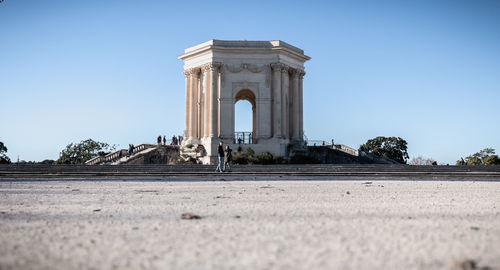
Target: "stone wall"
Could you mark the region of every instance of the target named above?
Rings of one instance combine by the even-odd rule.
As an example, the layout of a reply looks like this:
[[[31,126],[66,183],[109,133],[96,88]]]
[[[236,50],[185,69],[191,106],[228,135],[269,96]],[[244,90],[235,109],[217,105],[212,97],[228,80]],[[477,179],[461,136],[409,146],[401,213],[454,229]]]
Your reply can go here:
[[[179,161],[179,146],[159,146],[154,150],[138,156],[133,158],[129,160],[123,164],[132,164],[136,165],[141,164],[177,164]]]
[[[370,157],[364,156],[357,156],[346,153],[342,151],[323,146],[309,146],[304,149],[300,151],[294,151],[290,156],[297,155],[303,155],[318,160],[322,164],[397,164],[396,162],[383,158],[372,155]]]

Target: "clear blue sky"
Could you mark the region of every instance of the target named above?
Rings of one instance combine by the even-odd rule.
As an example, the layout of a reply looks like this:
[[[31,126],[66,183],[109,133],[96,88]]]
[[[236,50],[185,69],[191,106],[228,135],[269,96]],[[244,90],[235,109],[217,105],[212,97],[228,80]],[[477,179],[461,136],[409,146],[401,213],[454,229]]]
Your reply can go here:
[[[442,163],[449,163],[486,147],[500,148],[500,1],[180,1],[52,1],[4,0],[0,5],[0,140],[6,144],[11,159],[38,160],[58,158],[58,154],[67,144],[89,138],[126,147],[130,143],[152,143],[159,134],[182,134],[184,127],[184,78],[182,74],[182,62],[176,58],[186,48],[211,39],[246,40],[282,40],[303,49],[313,59],[306,63],[306,75],[304,81],[304,130],[309,139],[331,139],[356,148],[367,140],[376,136],[400,136],[408,141],[410,158],[420,155],[433,158]]]

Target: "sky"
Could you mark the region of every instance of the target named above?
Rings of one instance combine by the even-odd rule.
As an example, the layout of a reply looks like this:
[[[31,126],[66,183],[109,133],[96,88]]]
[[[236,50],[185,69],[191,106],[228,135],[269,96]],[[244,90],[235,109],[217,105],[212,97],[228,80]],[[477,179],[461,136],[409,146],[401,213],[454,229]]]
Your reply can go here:
[[[211,39],[232,40],[281,40],[300,48],[313,59],[305,63],[304,92],[304,132],[309,140],[330,140],[356,148],[375,136],[399,136],[407,141],[410,158],[420,156],[452,164],[458,159],[488,147],[500,149],[500,1],[424,1],[156,1],[100,0],[70,1],[0,0],[0,139],[8,148],[7,154],[13,161],[55,159],[66,145],[90,138],[126,148],[129,144],[154,143],[158,135],[182,134],[184,127],[184,91],[183,62],[176,58],[187,48]],[[250,130],[250,104],[237,102],[237,128]]]

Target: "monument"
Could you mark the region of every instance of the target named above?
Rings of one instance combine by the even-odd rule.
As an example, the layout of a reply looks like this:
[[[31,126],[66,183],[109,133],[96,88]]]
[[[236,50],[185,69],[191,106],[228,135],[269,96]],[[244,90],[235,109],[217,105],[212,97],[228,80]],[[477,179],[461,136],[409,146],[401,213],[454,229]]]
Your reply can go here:
[[[222,141],[233,149],[250,147],[257,153],[268,152],[274,155],[288,156],[288,145],[303,145],[303,89],[304,63],[310,59],[302,50],[279,40],[271,41],[233,41],[211,40],[186,49],[178,58],[184,61],[185,89],[186,93],[185,130],[185,139],[182,145],[203,145],[206,154],[200,160],[205,164],[213,164],[216,160],[218,143]],[[235,103],[241,100],[248,100],[252,106],[253,127],[251,132],[245,133],[235,131]]]

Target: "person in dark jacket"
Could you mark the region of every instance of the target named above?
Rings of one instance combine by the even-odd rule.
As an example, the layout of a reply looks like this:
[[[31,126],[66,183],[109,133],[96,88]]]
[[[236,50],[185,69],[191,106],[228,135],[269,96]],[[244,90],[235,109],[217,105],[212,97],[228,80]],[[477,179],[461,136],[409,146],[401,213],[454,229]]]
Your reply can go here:
[[[224,163],[223,170],[226,171],[226,164],[227,166],[229,171],[231,170],[230,161],[231,163],[232,157],[232,149],[228,146],[230,145],[226,145],[225,150],[224,159]]]
[[[216,172],[222,172],[223,170],[222,165],[223,167],[224,155],[223,143],[221,140],[218,147],[218,165],[216,169]]]

